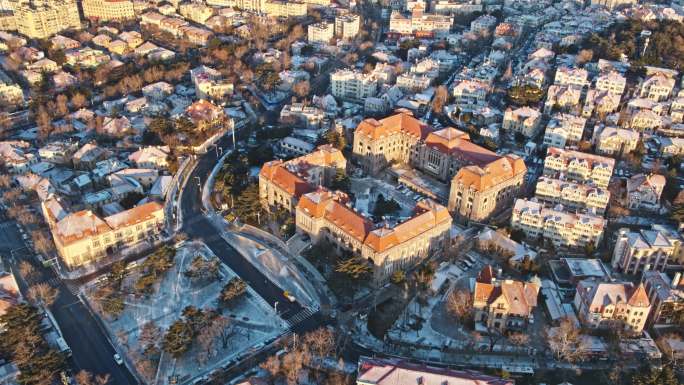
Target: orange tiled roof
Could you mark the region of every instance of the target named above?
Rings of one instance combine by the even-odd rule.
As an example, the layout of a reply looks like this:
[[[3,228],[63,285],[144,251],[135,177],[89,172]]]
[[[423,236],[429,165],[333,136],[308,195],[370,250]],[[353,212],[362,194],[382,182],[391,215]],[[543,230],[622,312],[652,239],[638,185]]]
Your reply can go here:
[[[298,197],[313,190],[304,179],[293,173],[285,167],[285,163],[281,160],[276,160],[265,163],[260,170],[260,175],[269,180],[274,184],[288,193],[296,197]]]
[[[645,289],[643,283],[640,283],[639,285],[632,294],[628,300],[628,304],[632,306],[644,307],[648,307],[650,305],[650,301]]]
[[[494,186],[515,176],[526,173],[527,169],[523,159],[514,155],[510,155],[498,159],[482,167],[474,165],[463,167],[458,171],[453,180],[467,186],[471,186],[478,191],[484,191]]]
[[[163,206],[159,203],[153,201],[134,207],[130,209],[104,218],[104,221],[113,229],[117,229],[148,220],[154,217],[156,212],[163,210]]]
[[[423,122],[419,120],[407,113],[402,112],[380,120],[372,119],[365,119],[356,127],[355,135],[358,133],[376,139],[396,133],[403,132],[413,136],[419,139],[423,139],[429,131],[429,126]]]

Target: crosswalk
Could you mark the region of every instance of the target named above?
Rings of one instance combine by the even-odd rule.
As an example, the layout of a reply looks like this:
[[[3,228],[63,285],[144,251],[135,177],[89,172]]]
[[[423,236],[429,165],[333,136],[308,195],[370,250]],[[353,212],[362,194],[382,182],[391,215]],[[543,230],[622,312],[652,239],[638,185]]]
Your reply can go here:
[[[292,328],[299,324],[299,323],[303,322],[317,312],[317,309],[313,308],[309,308],[307,307],[300,311],[292,317],[286,320],[287,322],[290,326]]]

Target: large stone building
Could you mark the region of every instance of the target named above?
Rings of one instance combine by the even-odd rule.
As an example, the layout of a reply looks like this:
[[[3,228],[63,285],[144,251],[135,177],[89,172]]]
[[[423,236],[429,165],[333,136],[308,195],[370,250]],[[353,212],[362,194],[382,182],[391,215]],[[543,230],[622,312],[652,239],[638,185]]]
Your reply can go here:
[[[129,247],[141,242],[147,241],[158,235],[164,226],[164,206],[156,202],[149,202],[119,213],[101,218],[88,209],[72,213],[67,213],[58,201],[51,199],[43,203],[43,213],[51,229],[56,248],[64,264],[69,268],[77,268],[95,262],[124,247]]]
[[[276,160],[265,163],[259,174],[259,197],[263,207],[270,211],[274,208],[280,208],[293,213],[300,197],[304,194],[315,190],[317,186],[329,186],[337,171],[346,171],[346,160],[341,151],[329,145],[319,146],[316,151],[298,158],[285,162],[281,160]]]
[[[511,219],[511,228],[521,230],[530,240],[543,239],[552,243],[557,247],[576,248],[588,246],[597,247],[603,236],[605,224],[604,218],[588,214],[571,213],[555,208],[547,207],[536,200],[517,199],[513,208]]]
[[[535,109],[528,107],[521,107],[514,110],[508,108],[504,114],[502,129],[513,132],[520,133],[526,137],[530,138],[537,134],[539,130],[541,121],[541,113]]]
[[[449,33],[453,23],[453,17],[448,15],[428,14],[424,13],[424,7],[421,5],[413,8],[410,16],[406,16],[396,10],[391,13],[390,20],[389,32],[404,35],[428,35],[440,38],[445,36]]]
[[[318,190],[304,195],[300,198],[296,208],[296,223],[297,231],[309,234],[314,242],[324,239],[333,244],[340,250],[345,250],[364,259],[372,262],[374,280],[379,281],[386,281],[395,271],[408,269],[429,256],[443,252],[449,243],[452,219],[446,208],[430,200],[423,200],[416,205],[413,215],[408,219],[393,226],[385,224],[375,224],[365,216],[350,207],[348,195],[338,191],[332,192],[320,187]]]
[[[660,198],[666,183],[666,179],[663,175],[655,174],[636,174],[627,180],[627,204],[630,209],[638,209],[656,211],[660,208]]]
[[[43,0],[36,0],[31,2],[23,0],[14,7],[14,12],[16,24],[18,32],[30,38],[41,39],[45,39],[64,30],[72,28],[76,29],[81,28],[81,23],[78,8],[75,0],[55,0],[51,1]]]
[[[589,279],[578,282],[574,303],[580,322],[586,327],[594,329],[601,328],[621,328],[627,332],[638,334],[643,330],[651,308],[650,300],[643,284],[636,286],[627,282],[605,282],[595,279]]]
[[[85,18],[101,21],[118,20],[135,19],[135,12],[133,4],[133,1],[125,0],[82,0],[82,6]]]
[[[432,132],[428,125],[406,113],[399,113],[380,120],[366,119],[359,124],[354,134],[353,152],[363,170],[372,175],[376,175],[393,162],[408,164],[424,173],[445,183],[451,182],[448,206],[450,210],[462,217],[475,220],[483,220],[515,197],[523,185],[526,168],[523,160],[514,155],[501,156],[471,142],[468,134],[451,127]]]
[[[579,182],[605,188],[607,188],[612,174],[615,163],[614,159],[581,152],[572,150],[566,150],[554,147],[549,147],[547,151],[547,155],[545,159],[543,172],[546,176]]]
[[[612,267],[628,274],[636,274],[650,270],[663,271],[668,264],[681,263],[684,250],[681,245],[684,240],[679,232],[671,228],[654,224],[650,230],[631,231],[625,228],[619,230],[612,258]]]
[[[475,282],[473,297],[473,306],[475,322],[484,324],[487,329],[492,329],[500,331],[517,331],[524,330],[533,318],[532,312],[537,305],[537,299],[540,288],[539,283],[497,279],[491,266],[487,265],[478,275]]]

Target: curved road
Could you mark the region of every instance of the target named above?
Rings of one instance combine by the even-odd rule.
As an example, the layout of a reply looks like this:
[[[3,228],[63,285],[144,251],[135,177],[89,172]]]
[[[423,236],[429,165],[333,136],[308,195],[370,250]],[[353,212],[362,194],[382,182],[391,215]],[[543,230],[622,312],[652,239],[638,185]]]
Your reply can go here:
[[[179,192],[180,208],[183,220],[182,229],[191,238],[203,241],[219,258],[247,283],[268,303],[272,305],[278,301],[278,309],[283,319],[288,320],[306,309],[298,303],[289,301],[283,294],[283,290],[273,283],[248,261],[243,258],[225,239],[221,237],[219,231],[210,220],[204,216],[203,211],[200,188],[197,181],[197,176],[204,183],[219,159],[216,152],[210,149],[206,154],[201,155],[198,159],[197,164],[188,177],[186,185]],[[321,316],[317,313],[311,317],[293,326],[291,330],[298,332],[312,329],[321,324]],[[232,141],[230,135],[226,135],[217,142],[218,147],[230,148]]]

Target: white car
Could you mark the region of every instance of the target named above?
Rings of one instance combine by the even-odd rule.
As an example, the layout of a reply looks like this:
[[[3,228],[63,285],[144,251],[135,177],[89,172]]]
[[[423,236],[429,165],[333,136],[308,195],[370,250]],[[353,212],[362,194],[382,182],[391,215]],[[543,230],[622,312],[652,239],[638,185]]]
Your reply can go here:
[[[122,365],[123,363],[123,361],[120,355],[117,353],[118,354],[114,354],[113,358],[118,365]]]

